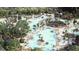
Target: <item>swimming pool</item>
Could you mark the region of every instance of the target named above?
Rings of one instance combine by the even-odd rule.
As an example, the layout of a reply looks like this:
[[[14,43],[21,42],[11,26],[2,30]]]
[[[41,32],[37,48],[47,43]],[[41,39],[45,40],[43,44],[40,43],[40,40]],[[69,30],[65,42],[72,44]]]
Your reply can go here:
[[[50,51],[55,50],[56,40],[56,34],[53,28],[50,27],[45,25],[46,26],[44,26],[40,29],[42,30],[36,31],[37,25],[40,21],[46,20],[48,17],[45,15],[43,15],[37,18],[28,19],[30,20],[28,21],[29,23],[30,28],[32,32],[35,32],[35,34],[34,34],[32,39],[29,40],[27,46],[33,49],[36,48],[40,48],[44,51]],[[40,45],[38,44],[40,40],[41,42],[42,41]],[[34,28],[35,28],[35,29],[34,30]],[[43,40],[41,40],[41,39],[42,39]],[[43,44],[43,45],[42,46],[42,44]]]
[[[40,24],[38,23],[44,20],[47,20],[48,17],[45,15],[43,15],[37,18],[32,18],[26,21],[29,23],[30,30],[33,31],[31,32],[36,31],[37,27],[38,28],[37,24]]]
[[[43,51],[50,51],[55,49],[56,41],[56,34],[52,28],[45,26],[43,30],[39,32],[37,32],[34,34],[32,39],[28,41],[28,45],[26,46],[33,48],[31,49],[38,48],[42,48]],[[42,45],[38,45],[38,41],[42,38],[44,42],[44,43],[43,47]],[[42,43],[43,43],[43,42],[42,41]],[[47,43],[47,44],[46,45],[46,43]]]
[[[72,34],[79,35],[79,32],[75,32]]]

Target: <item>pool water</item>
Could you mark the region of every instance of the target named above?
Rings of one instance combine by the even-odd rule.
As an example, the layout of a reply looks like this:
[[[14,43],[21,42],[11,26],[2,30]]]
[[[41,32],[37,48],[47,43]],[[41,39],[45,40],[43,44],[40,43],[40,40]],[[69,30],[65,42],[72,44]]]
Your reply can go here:
[[[32,18],[26,21],[30,24],[29,25],[31,31],[37,31],[35,30],[38,26],[36,25],[40,23],[38,22],[40,22],[47,19],[48,17],[45,15],[43,15],[37,18]]]
[[[33,39],[29,40],[28,45],[28,47],[31,47],[32,49],[37,48],[42,48],[43,51],[49,51],[54,50],[55,47],[54,47],[56,44],[56,39],[55,41],[56,37],[56,32],[55,34],[54,30],[51,29],[53,28],[45,27],[42,31],[38,32],[33,35]],[[44,43],[48,43],[42,46],[38,45],[38,40],[42,39],[41,38],[41,36],[44,41]]]
[[[42,30],[38,31],[36,31],[37,26],[38,28],[37,24],[41,21],[46,20],[48,17],[45,15],[43,15],[37,18],[33,18],[28,20],[29,26],[32,32],[35,32],[35,34],[34,34],[32,39],[29,40],[27,46],[33,49],[36,48],[40,48],[44,51],[50,51],[55,49],[56,41],[56,34],[53,28],[49,27],[45,25],[46,26],[42,27]],[[41,38],[43,42],[40,42],[44,44],[43,45],[39,44],[41,45],[38,44],[39,40],[41,40]]]
[[[75,32],[72,34],[79,35],[79,32]]]

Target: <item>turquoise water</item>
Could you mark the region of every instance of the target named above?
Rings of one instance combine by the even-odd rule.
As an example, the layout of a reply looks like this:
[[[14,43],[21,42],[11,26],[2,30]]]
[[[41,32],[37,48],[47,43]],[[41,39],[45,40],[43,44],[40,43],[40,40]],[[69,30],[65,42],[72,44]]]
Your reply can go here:
[[[37,24],[41,21],[46,20],[48,17],[45,15],[43,15],[37,18],[32,18],[28,20],[28,21],[30,28],[31,31],[36,31],[37,26],[38,28]],[[43,17],[43,18],[42,19],[42,17]]]
[[[33,35],[33,39],[29,40],[28,44],[29,42],[29,44],[27,45],[33,49],[36,48],[40,48],[42,46],[38,45],[38,40],[42,38],[41,37],[42,37],[45,43],[48,42],[48,44],[45,44],[42,48],[42,50],[47,51],[55,50],[54,49],[55,44],[56,46],[56,39],[55,41],[56,37],[56,33],[54,32],[55,31],[50,28],[44,28],[42,31],[37,33]],[[40,35],[42,36],[40,37],[39,38]]]
[[[75,35],[79,35],[79,32],[74,32]]]
[[[56,34],[53,28],[47,26],[44,26],[42,29],[42,30],[39,31],[39,32],[37,32],[33,35],[33,38],[31,40],[28,41],[28,45],[26,46],[31,47],[33,50],[34,48],[42,48],[43,51],[51,51],[51,50],[54,50],[55,47],[54,47],[56,45]],[[36,31],[37,25],[39,22],[43,20],[46,20],[48,17],[43,15],[41,17],[35,18],[29,20],[28,22],[29,22],[29,24],[31,31],[33,31],[33,32]],[[44,42],[43,43],[44,43],[44,45],[42,46],[38,44],[38,42],[42,38]],[[45,44],[46,42],[47,44]],[[30,22],[29,21],[30,21]],[[35,28],[35,29],[34,29]]]

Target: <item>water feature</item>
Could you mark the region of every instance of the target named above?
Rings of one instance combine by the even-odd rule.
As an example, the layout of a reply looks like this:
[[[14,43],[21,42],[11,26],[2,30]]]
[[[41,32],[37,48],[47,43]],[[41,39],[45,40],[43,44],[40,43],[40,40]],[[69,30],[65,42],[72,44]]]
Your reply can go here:
[[[34,30],[38,27],[37,24],[38,24],[42,21],[47,19],[48,17],[45,15],[43,15],[37,18],[32,18],[26,21],[29,23],[30,29],[32,31],[36,31]]]
[[[30,47],[33,49],[36,48],[44,48],[42,50],[46,51],[47,49],[47,51],[50,50],[54,50],[54,46],[56,45],[56,39],[55,41],[56,37],[56,32],[55,34],[54,30],[51,29],[53,28],[45,27],[44,28],[42,31],[38,32],[37,32],[33,35],[33,39],[29,40],[28,45]],[[38,45],[38,40],[42,39],[41,38],[45,41],[43,42],[48,44],[43,45],[45,46]]]
[[[37,18],[30,19],[28,22],[29,22],[30,29],[34,32],[36,33],[34,34],[32,39],[29,40],[27,46],[33,49],[36,48],[40,48],[44,51],[48,51],[55,50],[56,40],[56,34],[53,28],[50,27],[45,25],[45,26],[42,27],[41,30],[37,31],[36,30],[37,25],[40,21],[45,20],[48,18],[46,15],[43,15]],[[40,46],[39,43],[38,45],[39,41],[41,41],[41,42]],[[35,30],[34,28],[35,26]],[[43,46],[42,44],[43,42]]]
[[[78,32],[75,32],[72,34],[79,35],[79,30]]]

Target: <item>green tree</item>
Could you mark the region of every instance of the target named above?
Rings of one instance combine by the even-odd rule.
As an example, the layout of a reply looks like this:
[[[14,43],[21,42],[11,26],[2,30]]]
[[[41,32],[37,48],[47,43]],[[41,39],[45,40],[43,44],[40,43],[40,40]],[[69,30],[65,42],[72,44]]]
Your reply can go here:
[[[9,51],[15,51],[19,49],[20,47],[20,43],[17,39],[13,39],[9,41],[4,43],[4,48]]]
[[[79,51],[79,46],[77,45],[69,45],[68,50],[71,51]]]
[[[0,39],[0,45],[3,46],[4,46],[4,41],[1,37]]]

